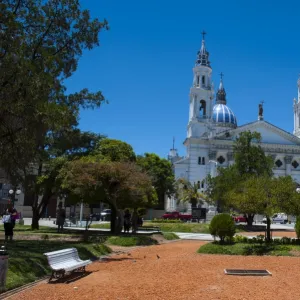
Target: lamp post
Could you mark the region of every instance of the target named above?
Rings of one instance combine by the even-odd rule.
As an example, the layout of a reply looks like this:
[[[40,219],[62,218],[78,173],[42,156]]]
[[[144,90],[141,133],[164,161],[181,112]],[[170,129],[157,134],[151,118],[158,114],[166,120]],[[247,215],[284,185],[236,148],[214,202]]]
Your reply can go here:
[[[12,206],[14,207],[15,198],[16,194],[17,196],[21,194],[21,190],[16,188],[14,189],[10,189],[9,192],[11,198]]]

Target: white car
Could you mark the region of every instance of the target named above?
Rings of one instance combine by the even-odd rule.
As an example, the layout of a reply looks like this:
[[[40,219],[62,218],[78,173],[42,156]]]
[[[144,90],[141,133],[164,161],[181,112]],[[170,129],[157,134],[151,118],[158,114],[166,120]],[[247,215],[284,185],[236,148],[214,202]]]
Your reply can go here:
[[[277,213],[273,215],[271,219],[271,223],[287,224],[286,223],[288,222],[288,218],[286,214],[284,213]],[[267,220],[265,216],[262,221],[263,223],[267,223]]]

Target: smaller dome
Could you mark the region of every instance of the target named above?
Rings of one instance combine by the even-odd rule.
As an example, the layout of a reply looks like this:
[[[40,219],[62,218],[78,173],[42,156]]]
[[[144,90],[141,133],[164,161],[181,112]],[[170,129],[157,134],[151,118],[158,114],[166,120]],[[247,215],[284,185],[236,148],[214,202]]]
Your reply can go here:
[[[237,126],[237,122],[236,118],[234,114],[230,108],[224,104],[217,104],[213,107],[213,111],[212,118],[214,123],[219,126],[231,127],[236,128]]]

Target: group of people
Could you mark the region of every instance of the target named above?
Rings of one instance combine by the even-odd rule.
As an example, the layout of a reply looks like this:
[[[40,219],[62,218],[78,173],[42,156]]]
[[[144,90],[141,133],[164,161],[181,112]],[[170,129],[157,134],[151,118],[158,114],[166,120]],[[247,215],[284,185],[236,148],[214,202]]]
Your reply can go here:
[[[143,220],[138,214],[134,212],[132,216],[130,212],[128,209],[126,209],[124,215],[124,231],[125,233],[129,233],[130,228],[132,227],[132,231],[135,232],[136,232],[137,228],[137,226],[142,226],[143,224]]]
[[[2,217],[2,223],[4,224],[5,236],[5,240],[7,241],[8,239],[12,241],[14,232],[13,231],[15,226],[16,220],[17,220],[19,216],[16,209],[11,206],[10,206],[3,212]]]

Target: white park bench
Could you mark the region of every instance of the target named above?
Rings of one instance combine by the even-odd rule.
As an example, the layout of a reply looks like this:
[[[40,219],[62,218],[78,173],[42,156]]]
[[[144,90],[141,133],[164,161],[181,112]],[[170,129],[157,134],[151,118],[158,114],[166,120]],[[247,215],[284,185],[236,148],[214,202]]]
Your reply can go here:
[[[91,263],[90,259],[84,261],[79,258],[78,253],[76,248],[70,248],[68,249],[67,249],[56,251],[45,253],[44,254],[47,258],[50,266],[52,270],[52,274],[49,280],[49,283],[53,277],[54,278],[58,279],[63,278],[66,272],[80,271],[85,272],[85,266]]]

